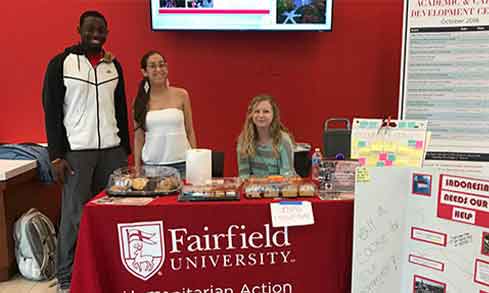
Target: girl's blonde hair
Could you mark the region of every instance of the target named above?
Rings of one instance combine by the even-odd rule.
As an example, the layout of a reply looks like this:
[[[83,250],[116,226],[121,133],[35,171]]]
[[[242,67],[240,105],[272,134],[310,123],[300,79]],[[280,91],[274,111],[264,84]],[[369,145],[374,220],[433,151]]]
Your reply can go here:
[[[272,107],[273,117],[270,127],[270,134],[272,138],[272,150],[274,157],[279,157],[279,149],[282,139],[282,132],[288,134],[293,144],[295,143],[293,137],[288,130],[282,123],[280,119],[280,111],[277,104],[272,96],[264,94],[261,94],[253,98],[248,106],[244,126],[238,138],[238,144],[241,156],[245,158],[248,157],[254,157],[256,154],[256,143],[258,140],[258,134],[257,129],[253,121],[253,113],[257,105],[261,102],[268,101]]]

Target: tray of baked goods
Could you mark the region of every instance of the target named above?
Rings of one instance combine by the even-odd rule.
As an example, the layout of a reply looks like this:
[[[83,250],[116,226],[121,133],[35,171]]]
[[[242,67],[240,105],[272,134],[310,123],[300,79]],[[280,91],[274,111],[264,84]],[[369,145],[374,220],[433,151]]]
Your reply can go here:
[[[299,177],[268,176],[263,178],[249,178],[243,185],[242,191],[245,197],[252,199],[267,198],[277,198],[312,197],[317,195],[317,188],[315,184]]]
[[[187,184],[183,185],[182,190],[179,196],[178,201],[220,201],[239,200],[240,196],[239,190],[241,183],[240,177],[225,177],[223,178],[214,178],[205,182],[205,184],[199,185],[193,185]]]
[[[126,167],[115,170],[110,176],[106,190],[106,194],[113,196],[153,196],[174,194],[180,191],[182,185],[179,173],[175,168],[162,166],[144,166],[139,168],[131,167]]]

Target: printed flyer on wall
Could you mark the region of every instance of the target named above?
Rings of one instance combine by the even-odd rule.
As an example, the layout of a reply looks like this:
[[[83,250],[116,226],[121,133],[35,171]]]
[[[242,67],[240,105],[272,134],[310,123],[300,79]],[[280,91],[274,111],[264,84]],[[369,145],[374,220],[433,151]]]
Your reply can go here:
[[[428,129],[432,134],[425,165],[429,165],[447,170],[456,170],[489,176],[489,104],[489,74],[489,2],[484,0],[466,0],[443,1],[421,0],[405,0],[402,61],[401,67],[399,115],[402,119],[420,119],[429,121]]]
[[[369,180],[358,181],[355,190],[354,248],[353,257],[352,292],[450,293],[467,292],[489,292],[489,218],[487,217],[489,196],[489,180],[449,174],[430,168],[373,168],[366,168]]]

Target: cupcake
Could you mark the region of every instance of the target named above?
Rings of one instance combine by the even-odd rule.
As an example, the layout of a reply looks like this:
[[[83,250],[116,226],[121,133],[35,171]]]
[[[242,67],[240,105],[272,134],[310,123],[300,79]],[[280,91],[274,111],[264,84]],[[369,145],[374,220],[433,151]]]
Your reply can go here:
[[[262,185],[256,184],[250,184],[245,187],[245,191],[246,197],[251,198],[261,198],[262,188],[263,190]]]
[[[275,185],[269,184],[271,185],[266,185],[264,188],[263,196],[268,198],[272,198],[279,197],[279,188]]]
[[[141,177],[136,178],[132,179],[132,189],[135,190],[140,191],[144,189],[149,180],[147,178]]]
[[[292,183],[284,186],[283,185],[281,192],[283,197],[297,197],[298,195],[298,185]]]
[[[131,188],[132,182],[132,181],[129,177],[125,176],[118,176],[112,175],[113,180],[112,181],[112,186],[110,187],[110,191],[117,192],[123,192],[127,191]]]
[[[167,192],[175,190],[179,185],[178,181],[175,177],[171,176],[163,179],[159,182],[156,188],[156,191],[159,192]]]
[[[314,184],[310,183],[306,183],[299,186],[299,196],[310,197],[310,196],[314,196],[316,191],[316,187]]]

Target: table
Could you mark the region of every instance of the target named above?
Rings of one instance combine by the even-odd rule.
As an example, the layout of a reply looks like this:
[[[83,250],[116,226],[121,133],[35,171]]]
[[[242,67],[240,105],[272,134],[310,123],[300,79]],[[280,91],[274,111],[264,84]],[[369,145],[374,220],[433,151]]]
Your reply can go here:
[[[13,226],[15,222],[20,216],[31,208],[36,208],[45,214],[56,224],[59,218],[60,199],[61,191],[59,186],[55,184],[42,184],[38,178],[35,160],[0,160],[0,281],[6,281],[17,271],[17,267],[15,259],[15,248],[13,238]]]
[[[255,200],[242,199],[238,202],[200,202],[184,203],[176,201],[176,196],[159,197],[145,206],[98,205],[91,202],[85,206],[81,222],[72,279],[71,292],[165,293],[217,293],[221,292],[260,293],[290,292],[301,293],[340,293],[350,292],[353,218],[353,200],[331,201],[311,200],[315,218],[315,225],[284,228],[271,228],[269,199]]]

